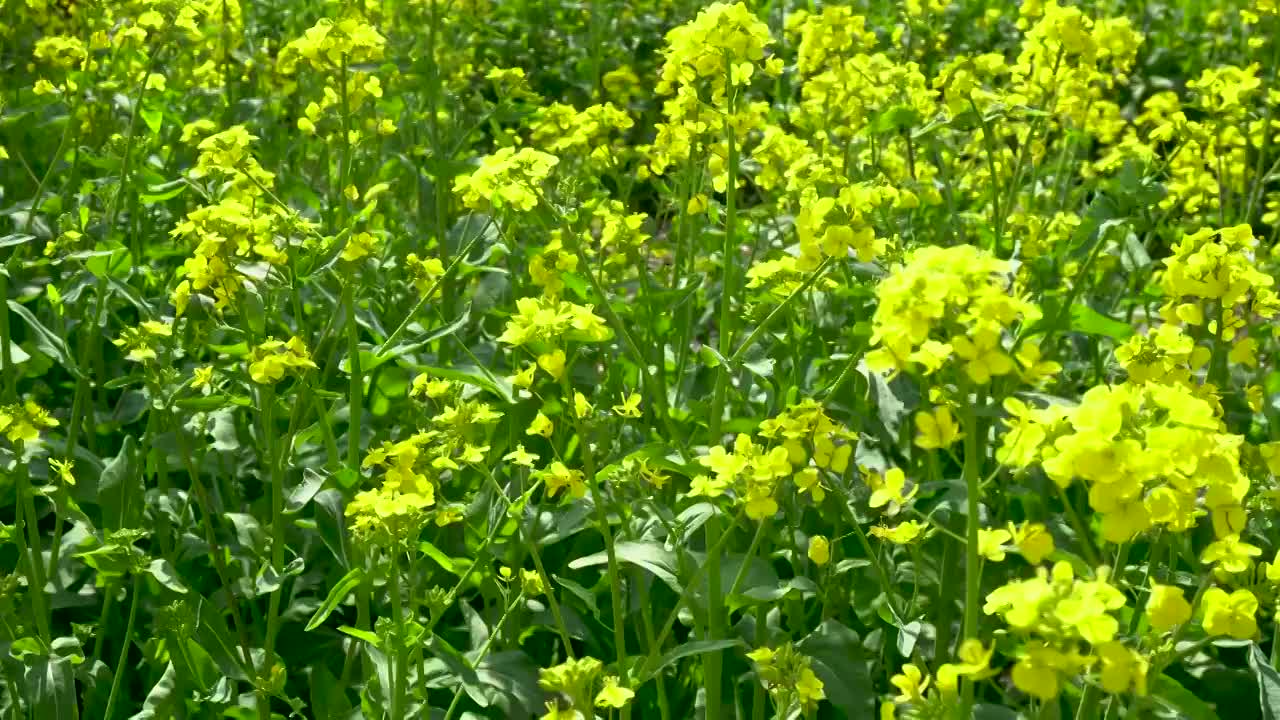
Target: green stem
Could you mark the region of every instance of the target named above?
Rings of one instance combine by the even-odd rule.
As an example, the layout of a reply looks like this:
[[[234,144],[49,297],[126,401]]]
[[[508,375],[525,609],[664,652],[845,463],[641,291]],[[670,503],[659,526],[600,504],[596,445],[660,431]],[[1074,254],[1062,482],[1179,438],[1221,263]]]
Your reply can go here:
[[[395,720],[403,717],[402,709],[404,704],[405,686],[408,678],[405,665],[404,643],[400,640],[405,630],[404,615],[402,604],[399,570],[398,553],[392,553],[391,569],[387,581],[390,586],[392,604],[393,618],[397,632],[397,643],[393,650],[394,664],[394,674],[392,678],[392,687],[391,718]]]
[[[113,676],[111,687],[105,712],[103,716],[104,720],[111,720],[121,682],[124,675],[124,667],[127,660],[135,625],[142,585],[142,574],[135,571],[130,608],[125,633]]]
[[[967,504],[966,527],[965,597],[963,638],[976,639],[978,634],[982,565],[979,550],[981,469],[985,447],[983,429],[980,425],[976,410],[983,400],[982,391],[976,389],[973,404],[965,407],[963,413],[965,427],[963,476],[966,487]],[[967,717],[974,698],[974,683],[966,680],[962,694],[961,717]]]
[[[274,421],[274,408],[276,400],[274,386],[264,384],[260,394],[264,452],[264,459],[267,464],[270,488],[272,529],[271,563],[278,578],[283,572],[285,540],[284,534],[285,522],[283,515],[283,480],[277,455]],[[260,670],[260,684],[270,680],[275,661],[275,641],[278,629],[280,607],[283,585],[272,591],[269,602],[263,661]],[[260,687],[258,708],[260,720],[270,720],[270,696]]]
[[[589,483],[598,529],[604,539],[607,559],[607,572],[610,588],[614,638],[619,676],[624,685],[628,675],[626,664],[627,655],[626,644],[624,599],[614,537],[608,518],[608,511],[596,469],[591,443],[581,419],[574,413],[574,422],[582,453],[585,474]],[[561,378],[562,389],[566,402],[571,402],[574,395],[569,380],[569,372],[567,367]]]
[[[360,469],[361,431],[364,389],[359,351],[359,329],[356,319],[356,305],[353,284],[347,281],[343,286],[342,295],[344,305],[347,309],[348,368],[350,377],[348,397],[349,422],[347,456],[347,466],[350,471],[358,473]]]
[[[507,619],[524,598],[524,593],[520,592],[516,597],[505,609],[503,614],[499,619],[493,630],[480,649],[474,661],[470,662],[472,669],[479,666],[482,661],[487,655],[492,644],[500,633]],[[451,720],[459,704],[460,699],[464,692],[464,686],[460,683],[443,719]],[[399,720],[400,716],[393,715],[393,720]]]
[[[734,90],[731,86],[727,91],[727,112],[723,126],[727,147],[727,169],[725,230],[721,261],[723,268],[717,348],[722,357],[731,350],[734,331],[733,295],[735,282],[736,228],[737,150],[735,133],[731,120],[734,110]],[[709,553],[707,559],[708,582],[707,639],[715,640],[724,637],[725,611],[722,593],[720,559],[717,553]],[[705,720],[721,720],[721,681],[723,656],[720,651],[712,651],[704,655]],[[722,365],[715,378],[711,408],[709,441],[713,445],[720,444],[727,389],[731,368]],[[705,525],[705,544],[709,550],[721,542],[719,515],[713,513]],[[732,79],[732,69],[727,58],[725,64],[726,79]]]
[[[23,460],[24,449],[22,441],[17,441],[14,447],[17,479],[16,488],[17,496],[15,505],[16,521],[19,526],[15,535],[25,548],[25,556],[30,572],[28,591],[37,628],[41,638],[47,645],[51,640],[51,609],[46,606],[44,561],[32,490],[29,483],[27,466]],[[24,526],[26,531],[26,539],[23,543],[22,532]]]

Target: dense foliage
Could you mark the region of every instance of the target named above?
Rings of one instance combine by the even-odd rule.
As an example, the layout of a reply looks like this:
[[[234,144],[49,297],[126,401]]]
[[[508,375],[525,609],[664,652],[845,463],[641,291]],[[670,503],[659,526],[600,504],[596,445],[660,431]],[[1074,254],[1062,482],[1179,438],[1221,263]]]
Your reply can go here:
[[[839,3],[558,0],[3,0],[0,27],[0,635],[0,719],[632,718],[1280,719],[1280,335],[1280,253],[1280,6],[1273,0],[1214,3],[927,0]]]

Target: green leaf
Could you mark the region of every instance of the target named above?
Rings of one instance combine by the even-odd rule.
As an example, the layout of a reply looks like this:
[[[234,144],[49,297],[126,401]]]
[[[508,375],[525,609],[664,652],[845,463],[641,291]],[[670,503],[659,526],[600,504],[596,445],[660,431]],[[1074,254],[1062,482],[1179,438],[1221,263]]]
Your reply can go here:
[[[490,392],[498,396],[508,403],[515,403],[511,382],[505,378],[498,378],[484,368],[468,365],[456,365],[450,368],[444,368],[432,366],[418,366],[419,370],[433,376],[475,386]]]
[[[153,134],[159,135],[161,129],[163,125],[164,114],[162,110],[155,108],[144,108],[140,110],[139,114]]]
[[[263,565],[256,578],[255,587],[258,594],[263,595],[274,592],[280,588],[289,577],[300,575],[306,567],[303,558],[299,557],[294,559],[278,572],[272,565],[268,563]]]
[[[885,110],[874,120],[874,132],[879,133],[887,133],[911,128],[917,126],[921,119],[920,113],[913,107],[906,105],[896,105]]]
[[[155,559],[150,564],[147,571],[162,585],[179,594],[184,594],[188,592],[188,589],[177,576],[176,571],[167,559]]]
[[[634,680],[638,684],[643,684],[658,675],[663,669],[684,658],[712,652],[718,652],[726,649],[745,646],[745,642],[740,639],[706,640],[690,641],[674,648],[661,656],[654,666],[642,676]]]
[[[1270,663],[1257,644],[1253,644],[1250,649],[1250,654],[1248,660],[1258,682],[1260,694],[1260,704],[1263,720],[1280,720],[1280,673]]]
[[[331,671],[321,662],[312,666],[310,677],[310,705],[316,720],[346,720],[351,714],[352,706],[346,696],[345,690]]]
[[[46,657],[38,660],[27,668],[25,674],[25,698],[30,716],[42,720],[78,720],[78,710],[76,697],[74,672],[70,658],[62,657]]]
[[[364,579],[364,574],[361,568],[357,567],[352,569],[331,588],[324,601],[306,625],[305,630],[309,632],[320,626],[336,608]]]
[[[1150,686],[1151,694],[1176,710],[1188,720],[1220,720],[1218,716],[1210,706],[1175,680],[1166,675],[1160,675]]]
[[[37,347],[45,354],[55,359],[69,372],[77,378],[84,378],[82,373],[72,358],[65,342],[60,336],[54,333],[37,320],[27,308],[13,300],[9,300],[7,304],[12,311],[25,321],[36,335]]]
[[[421,552],[441,566],[445,571],[460,577],[464,574],[469,571],[469,564],[465,563],[459,563],[428,541],[423,541],[418,545]]]
[[[178,179],[169,182],[150,186],[146,192],[138,194],[140,201],[145,205],[150,205],[169,200],[174,198],[183,193],[188,187],[188,182],[184,179]]]
[[[675,555],[660,543],[649,541],[626,541],[617,544],[614,549],[619,562],[624,562],[638,566],[653,574],[678,593],[683,589],[678,579]],[[607,564],[608,560],[607,553],[604,551],[576,559],[569,563],[569,568],[574,569]]]
[[[828,619],[797,644],[797,649],[812,658],[812,670],[823,682],[828,701],[848,719],[870,718],[875,716],[875,695],[859,636],[853,631],[834,619]]]
[[[362,641],[376,648],[380,645],[381,640],[375,633],[344,625],[338,628],[340,632]]]
[[[343,520],[343,496],[337,489],[328,489],[318,493],[314,500],[316,506],[315,515],[316,526],[322,541],[344,568],[350,567],[346,551],[346,535]]]
[[[173,663],[169,663],[160,679],[148,694],[144,702],[142,710],[130,717],[130,720],[166,720],[177,717],[178,704],[181,700],[181,695],[177,691],[177,685],[176,672]]]
[[[103,469],[98,482],[97,501],[102,511],[103,526],[107,529],[117,529],[134,526],[127,520],[140,511],[140,507],[132,507],[131,499],[135,494],[133,486],[137,484],[138,476],[134,451],[136,443],[132,435],[127,435],[119,452]]]
[[[326,475],[309,468],[303,471],[303,480],[291,490],[286,500],[284,509],[286,513],[292,514],[300,511],[313,499],[323,486],[326,479]]]
[[[1101,314],[1084,304],[1078,303],[1071,306],[1070,323],[1070,329],[1077,332],[1108,337],[1118,342],[1123,341],[1133,334],[1133,328],[1129,325]]]
[[[0,248],[9,247],[24,244],[37,238],[33,235],[20,233],[16,233],[0,237]]]

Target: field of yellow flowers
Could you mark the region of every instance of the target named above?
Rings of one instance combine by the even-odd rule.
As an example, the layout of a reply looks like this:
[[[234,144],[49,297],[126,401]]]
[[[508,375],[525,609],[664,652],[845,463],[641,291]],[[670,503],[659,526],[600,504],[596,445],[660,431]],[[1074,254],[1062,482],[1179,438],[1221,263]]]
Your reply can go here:
[[[0,0],[0,720],[422,719],[1280,720],[1280,250],[1280,5],[1274,0],[803,1],[799,0]]]

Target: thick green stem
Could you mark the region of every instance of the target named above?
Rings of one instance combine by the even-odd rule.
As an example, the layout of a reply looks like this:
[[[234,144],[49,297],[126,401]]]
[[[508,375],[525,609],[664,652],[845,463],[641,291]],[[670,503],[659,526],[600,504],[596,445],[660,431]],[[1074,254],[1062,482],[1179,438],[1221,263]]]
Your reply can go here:
[[[724,130],[727,147],[727,169],[725,230],[722,257],[723,269],[717,347],[722,356],[731,351],[734,329],[733,299],[735,282],[736,230],[737,149],[735,133],[732,123],[734,89],[729,87]],[[721,639],[724,635],[725,613],[721,584],[720,557],[709,550],[721,542],[719,517],[713,513],[704,527],[708,555],[707,560],[708,584],[707,640]],[[706,708],[706,720],[719,720],[721,716],[721,697],[722,653],[717,650],[704,654],[704,685]],[[721,431],[731,368],[722,366],[716,376],[713,392],[710,421],[710,443],[717,446],[722,442]],[[726,73],[728,78],[732,78],[731,68],[726,60]]]
[[[262,420],[264,460],[267,464],[270,489],[272,530],[271,557],[272,567],[278,578],[282,575],[284,567],[285,523],[283,516],[283,480],[281,476],[274,427],[274,408],[276,400],[273,386],[267,385],[262,388],[260,397]],[[278,628],[283,581],[280,586],[271,592],[269,603],[263,662],[259,671],[261,684],[270,680],[275,662],[275,641]],[[261,720],[270,720],[270,696],[260,687],[258,709]]]

